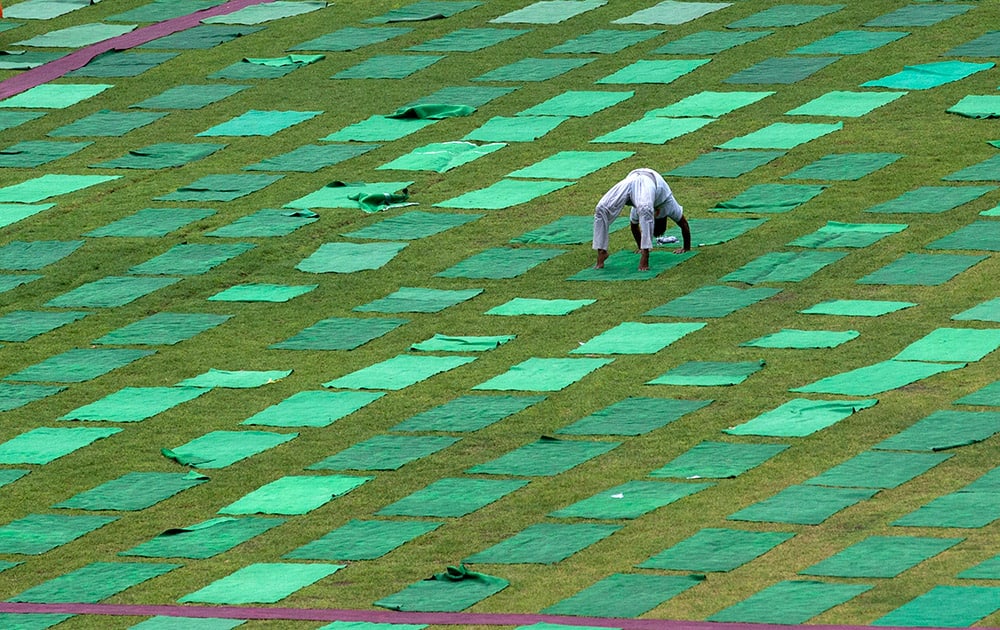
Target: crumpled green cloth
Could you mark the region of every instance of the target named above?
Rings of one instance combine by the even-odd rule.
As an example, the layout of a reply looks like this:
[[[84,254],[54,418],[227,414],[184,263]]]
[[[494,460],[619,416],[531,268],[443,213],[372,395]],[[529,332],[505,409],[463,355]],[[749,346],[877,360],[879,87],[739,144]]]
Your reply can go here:
[[[359,193],[348,195],[349,199],[357,201],[361,209],[366,212],[373,213],[404,202],[409,198],[409,191],[407,187],[400,191],[394,192]]]
[[[402,119],[430,119],[434,120],[452,117],[463,117],[468,116],[475,112],[476,108],[467,105],[455,104],[441,104],[426,103],[401,107],[393,113],[386,116],[387,118]]]

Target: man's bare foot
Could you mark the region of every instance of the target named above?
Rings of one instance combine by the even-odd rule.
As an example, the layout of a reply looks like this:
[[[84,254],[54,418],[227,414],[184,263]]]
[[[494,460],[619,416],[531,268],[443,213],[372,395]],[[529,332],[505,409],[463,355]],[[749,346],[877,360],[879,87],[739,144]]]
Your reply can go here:
[[[598,249],[597,252],[597,259],[594,269],[603,269],[606,261],[608,257],[608,250]]]
[[[644,249],[640,251],[640,261],[638,267],[639,271],[649,271],[649,250]]]
[[[681,254],[690,251],[689,249],[679,248],[677,249],[675,249],[674,252],[676,254]]]

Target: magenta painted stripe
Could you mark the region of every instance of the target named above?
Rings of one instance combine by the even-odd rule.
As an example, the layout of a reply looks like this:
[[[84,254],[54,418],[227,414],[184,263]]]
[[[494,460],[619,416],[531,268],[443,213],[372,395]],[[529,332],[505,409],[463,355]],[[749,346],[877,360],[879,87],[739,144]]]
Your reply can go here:
[[[228,14],[245,7],[268,2],[273,0],[231,0],[220,5],[137,29],[128,33],[99,42],[77,50],[59,58],[31,69],[0,82],[0,99],[7,98],[58,78],[73,70],[83,67],[95,57],[110,50],[125,50],[136,47],[158,38],[196,26],[206,17]]]
[[[222,606],[167,605],[131,605],[76,603],[26,603],[0,602],[0,613],[59,614],[124,616],[160,616],[202,618],[222,618],[248,620],[284,620],[329,622],[336,621],[355,621],[404,624],[506,626],[520,626],[543,622],[555,624],[616,628],[627,630],[781,630],[797,627],[773,624],[739,623],[724,623],[655,619],[628,619],[516,613],[410,612],[383,610],[316,609]],[[869,626],[829,625],[808,625],[809,630],[866,630]],[[877,630],[894,630],[894,627],[881,627]]]

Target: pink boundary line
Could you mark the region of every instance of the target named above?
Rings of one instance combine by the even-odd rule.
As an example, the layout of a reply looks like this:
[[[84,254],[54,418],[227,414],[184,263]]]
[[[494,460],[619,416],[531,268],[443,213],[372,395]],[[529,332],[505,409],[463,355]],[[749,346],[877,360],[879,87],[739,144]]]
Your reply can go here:
[[[518,613],[409,612],[381,610],[315,609],[221,606],[93,604],[85,603],[28,603],[0,602],[0,613],[55,614],[127,616],[159,616],[201,618],[220,618],[250,620],[341,621],[411,624],[450,625],[515,626],[529,625],[542,622],[556,624],[613,628],[628,630],[774,630],[807,627],[811,630],[861,630],[871,628],[867,626],[833,625],[814,625],[802,626],[773,624],[705,622],[655,619],[630,619]],[[884,626],[878,630],[903,630],[899,627]],[[941,630],[945,629],[923,628],[920,630]]]
[[[73,70],[83,67],[98,55],[113,50],[125,50],[144,44],[161,37],[197,26],[203,18],[227,14],[245,7],[268,2],[273,0],[231,0],[222,4],[140,28],[130,32],[85,47],[0,82],[0,99],[7,98],[58,78]]]

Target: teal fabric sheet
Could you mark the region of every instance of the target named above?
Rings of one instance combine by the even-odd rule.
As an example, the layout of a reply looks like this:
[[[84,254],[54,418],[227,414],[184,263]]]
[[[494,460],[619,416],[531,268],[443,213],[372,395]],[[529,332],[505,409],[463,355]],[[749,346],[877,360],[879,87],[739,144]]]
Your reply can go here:
[[[64,109],[93,97],[113,86],[109,84],[67,84],[43,83],[0,101],[0,108]]]
[[[5,227],[12,224],[54,207],[55,203],[30,205],[10,203],[12,204],[0,204],[0,228]]]
[[[568,615],[598,617],[635,618],[701,582],[701,576],[650,575],[642,574],[615,574],[598,582],[570,597],[544,609],[543,613],[553,615]]]
[[[895,153],[840,153],[829,154],[789,174],[782,177],[782,179],[810,179],[840,181],[855,181],[886,167],[900,159],[903,155]]]
[[[530,31],[526,29],[469,28],[458,29],[440,37],[422,42],[405,49],[412,52],[475,52],[517,37]]]
[[[256,26],[238,26],[207,24],[200,25],[173,33],[153,40],[144,44],[139,48],[177,50],[205,50],[263,30],[264,27]]]
[[[443,436],[419,436],[390,434],[377,436],[354,444],[344,450],[307,467],[306,470],[363,470],[367,471],[396,470],[408,463],[431,455],[457,442],[459,438]]]
[[[218,513],[234,515],[255,514],[302,515],[320,507],[337,497],[345,495],[373,478],[366,476],[328,475],[302,475],[281,477],[245,495],[236,501],[220,509]]]
[[[776,437],[803,437],[828,427],[864,409],[877,405],[877,399],[867,399],[851,401],[831,401],[796,398],[740,424],[723,430],[723,433],[734,435],[756,435]]]
[[[651,144],[661,144],[695,131],[716,120],[712,118],[673,118],[654,116],[647,116],[607,133],[594,138],[591,142],[598,143],[624,143],[633,142]]]
[[[324,243],[313,253],[298,263],[295,268],[306,273],[338,273],[345,274],[378,269],[389,263],[408,245],[404,242],[384,242],[359,244],[344,242]]]
[[[8,485],[29,474],[30,470],[14,469],[6,469],[0,472],[0,487]],[[11,568],[11,566],[4,566],[4,563],[0,563],[0,571],[4,570],[7,568]]]
[[[257,603],[275,603],[316,582],[336,572],[346,565],[312,563],[254,563],[238,569],[234,572],[178,599],[179,603],[202,603],[235,605]]]
[[[245,420],[240,424],[280,427],[324,427],[363,408],[383,396],[382,392],[337,391],[314,390],[298,392],[279,402],[264,409]]]
[[[57,262],[70,255],[83,245],[83,241],[78,240],[72,241],[26,241],[14,240],[0,247],[0,269],[21,271],[28,270],[37,270]]]
[[[799,312],[806,314],[818,314],[857,317],[877,317],[918,305],[911,302],[884,300],[832,300],[821,302]]]
[[[995,556],[959,573],[956,577],[962,579],[995,579],[998,574],[998,557]]]
[[[721,281],[742,282],[749,284],[757,284],[765,282],[797,282],[808,278],[825,267],[838,261],[847,254],[843,252],[806,250],[802,252],[775,252],[764,255],[748,263],[739,269],[720,278]]]
[[[405,118],[394,118],[383,115],[373,115],[366,119],[342,128],[321,138],[322,141],[339,142],[351,141],[360,142],[387,142],[402,138],[439,121],[433,119]]]
[[[154,198],[158,201],[231,201],[258,191],[281,179],[283,175],[245,174],[233,175],[209,175],[201,178],[191,183],[180,187],[173,192]]]
[[[992,489],[981,491],[971,491],[963,489],[934,498],[928,503],[892,522],[893,526],[978,529],[988,526],[1000,517],[1000,495]]]
[[[414,287],[403,287],[385,297],[373,301],[367,304],[355,307],[353,311],[362,312],[401,313],[417,312],[422,313],[435,313],[468,300],[482,293],[484,289],[465,289],[457,290],[420,288]]]
[[[443,572],[412,584],[400,591],[376,601],[374,605],[398,611],[451,612],[461,611],[506,588],[510,583],[505,579],[471,571],[462,566],[456,567],[450,566]]]
[[[104,19],[115,22],[157,22],[178,17],[222,4],[221,0],[153,0],[153,1],[121,13],[117,13]]]
[[[926,451],[941,451],[977,443],[988,439],[1000,431],[1000,412],[979,412],[948,410],[939,410],[925,417],[898,433],[876,444],[873,448],[885,450]]]
[[[723,80],[726,84],[792,84],[805,79],[815,74],[840,59],[838,55],[824,57],[779,57],[767,59],[752,66],[736,73]]]
[[[158,290],[179,282],[181,278],[167,277],[150,277],[110,276],[80,286],[54,298],[44,304],[48,307],[91,308],[110,308],[125,305]]]
[[[12,311],[0,317],[0,341],[20,342],[27,341],[37,336],[51,331],[81,319],[88,315],[88,312],[78,311],[62,311],[58,312],[46,311]]]
[[[69,77],[116,78],[137,76],[177,56],[179,53],[168,52],[164,53],[140,52],[128,52],[110,51],[98,55],[81,68],[71,71],[65,75]]]
[[[888,360],[882,362],[860,367],[817,380],[809,384],[791,389],[791,392],[839,394],[853,396],[868,396],[899,388],[940,373],[962,368],[965,364],[945,364],[905,361]]]
[[[97,345],[173,345],[219,326],[233,316],[227,315],[217,315],[205,313],[166,313],[160,312],[108,333],[92,342]]]
[[[902,361],[959,362],[972,362],[980,360],[1000,347],[1000,331],[992,329],[960,328],[937,328],[907,346],[893,358]]]
[[[392,331],[409,321],[404,319],[376,318],[328,318],[315,323],[286,340],[270,345],[269,348],[300,350],[353,350]]]
[[[1000,181],[1000,156],[994,155],[982,161],[959,170],[943,177],[942,181]]]
[[[416,240],[437,234],[475,221],[482,217],[482,214],[468,214],[437,212],[411,211],[399,215],[388,217],[378,222],[350,232],[343,233],[342,236],[358,239],[384,239],[390,237],[394,240]]]
[[[449,141],[447,142],[433,143],[419,147],[407,154],[398,157],[378,167],[377,170],[425,170],[439,173],[443,173],[483,157],[508,145],[504,143],[491,143],[479,145],[469,142]]]
[[[393,23],[400,22],[405,23],[446,18],[481,5],[482,3],[477,0],[420,0],[403,7],[393,9],[382,15],[363,20],[367,23]]]
[[[167,529],[151,539],[119,554],[123,556],[182,558],[202,559],[213,557],[235,547],[284,523],[286,519],[263,517],[248,517],[244,518],[218,517],[187,526]]]
[[[982,406],[1000,406],[1000,382],[995,381],[955,401],[954,404]]]
[[[699,410],[711,404],[712,400],[686,400],[663,398],[629,397],[597,411],[571,424],[556,431],[557,434],[570,435],[641,435],[662,427],[688,414]]]
[[[288,51],[314,51],[347,52],[371,45],[385,42],[413,31],[414,29],[406,27],[387,26],[369,27],[360,27],[348,26],[301,43],[291,47]]]
[[[409,350],[429,352],[483,352],[495,349],[515,339],[517,335],[473,335],[459,336],[436,333],[432,337],[420,342],[411,345]]]
[[[391,194],[405,189],[414,183],[412,181],[400,182],[377,182],[371,183],[334,181],[307,195],[288,203],[283,207],[304,209],[317,208],[349,208],[356,209],[360,207],[359,199],[365,196],[375,194]]]
[[[781,444],[735,443],[719,442],[701,442],[673,459],[665,465],[649,473],[654,478],[716,479],[733,478],[760,465],[784,451],[789,446]]]
[[[772,91],[740,91],[726,92],[702,91],[686,97],[668,106],[648,111],[646,116],[689,117],[704,117],[717,118],[734,111],[753,104],[776,93]]]
[[[494,460],[471,467],[466,472],[473,474],[485,474],[508,475],[536,477],[541,476],[554,476],[599,456],[619,446],[622,442],[610,442],[560,439],[544,436],[541,439],[518,448]]]
[[[594,58],[525,58],[506,65],[502,66],[471,79],[472,81],[495,82],[542,82],[560,76],[594,61]]]
[[[638,518],[645,514],[713,486],[715,483],[691,483],[635,480],[627,482],[576,502],[564,508],[551,512],[548,516],[560,518],[585,518],[610,520]]]
[[[703,328],[705,323],[653,323],[623,322],[617,326],[597,335],[571,350],[569,354],[654,354],[687,335]]]
[[[127,273],[138,275],[202,275],[215,267],[236,257],[254,248],[254,244],[248,243],[204,244],[194,243],[177,244],[165,252],[145,262],[130,268]]]
[[[871,27],[894,27],[931,26],[947,19],[964,14],[975,6],[970,4],[936,4],[913,4],[905,6],[865,22],[862,26]]]
[[[996,57],[1000,48],[1000,31],[989,31],[978,37],[959,45],[942,54],[948,57]]]
[[[39,119],[46,115],[46,112],[34,111],[0,110],[0,130],[5,130],[17,127],[28,122]]]
[[[86,237],[143,237],[150,238],[163,236],[197,221],[207,218],[215,214],[215,210],[196,208],[145,208],[113,222],[85,233]]]
[[[888,236],[905,230],[908,226],[904,224],[882,224],[848,223],[828,221],[826,225],[811,233],[790,241],[787,245],[814,248],[832,248],[839,247],[860,248],[869,246]]]
[[[527,409],[536,404],[545,400],[545,396],[481,395],[468,395],[455,398],[447,402],[412,416],[392,427],[392,431],[409,431],[420,432],[427,431],[472,432],[486,427]]]
[[[479,127],[467,133],[462,139],[484,142],[531,142],[543,137],[569,118],[565,116],[532,116],[521,115],[517,116],[496,116],[489,119]]]
[[[319,286],[315,284],[309,285],[282,285],[258,283],[235,285],[206,298],[210,301],[253,302],[269,302],[274,303],[285,302],[310,292]]]
[[[447,86],[409,103],[409,107],[424,104],[433,104],[477,108],[516,90],[516,87],[484,86]]]
[[[30,140],[16,143],[0,150],[0,168],[34,168],[77,153],[93,143],[89,141],[71,142],[62,141]]]
[[[417,72],[424,69],[445,58],[439,55],[377,55],[366,59],[354,66],[345,69],[329,77],[338,80],[349,79],[404,79]]]
[[[58,419],[65,420],[123,422],[138,422],[157,415],[200,396],[209,390],[192,387],[124,387],[93,402],[82,406],[64,414]]]
[[[33,19],[46,20],[66,14],[89,5],[88,0],[62,0],[58,2],[52,2],[41,0],[26,1],[12,4],[5,11],[5,17],[9,19]]]
[[[485,188],[470,191],[453,198],[434,204],[435,207],[468,209],[499,210],[527,203],[533,200],[576,183],[572,181],[540,180],[525,180],[503,179]]]
[[[201,469],[216,469],[223,468],[247,458],[283,444],[297,437],[297,433],[286,434],[262,431],[242,430],[240,431],[212,431],[171,449],[162,449],[163,455],[183,465]]]
[[[468,478],[443,478],[379,510],[376,514],[384,516],[447,517],[461,517],[497,501],[528,484],[528,480],[514,479]]]
[[[860,284],[931,286],[941,285],[986,259],[986,256],[947,254],[923,254],[909,253],[856,281]]]
[[[870,536],[826,559],[801,571],[800,574],[836,577],[881,578],[892,578],[926,560],[961,542],[963,538],[941,538],[898,536]]]
[[[154,354],[153,350],[95,348],[75,348],[51,357],[8,376],[3,380],[14,381],[28,381],[58,383],[78,383],[88,381],[125,366],[144,357]]]
[[[355,561],[376,559],[390,552],[411,540],[437,529],[443,523],[423,521],[393,521],[371,520],[365,521],[353,519],[325,535],[283,555],[282,558],[305,560],[338,560]]]
[[[95,603],[113,596],[131,587],[169,572],[181,566],[177,564],[134,562],[93,562],[75,570],[46,581],[16,595],[8,600],[15,602],[48,603]]]
[[[586,12],[604,6],[608,0],[580,0],[572,2],[555,2],[550,1],[538,1],[490,20],[491,23],[520,23],[543,24],[556,24]]]
[[[380,146],[372,144],[346,145],[316,145],[310,144],[300,146],[288,152],[262,160],[254,164],[244,167],[243,170],[254,171],[308,172],[316,172],[322,169],[364,154]]]
[[[906,66],[902,70],[894,74],[879,79],[863,82],[860,87],[884,87],[892,89],[915,90],[930,89],[966,78],[974,74],[993,68],[995,64],[991,62],[977,63],[958,61],[942,61]]]
[[[545,262],[563,254],[566,250],[546,248],[527,248],[499,247],[485,250],[466,259],[436,274],[435,277],[482,279],[509,279],[522,275]]]
[[[721,386],[736,385],[744,381],[753,374],[763,369],[765,361],[722,362],[708,362],[690,361],[682,364],[645,383],[649,385],[714,386]]]
[[[741,289],[724,285],[702,286],[688,294],[674,299],[645,313],[646,316],[693,318],[719,318],[772,297],[782,291],[779,289],[763,287]]]
[[[14,42],[13,45],[18,46],[58,48],[81,48],[123,35],[134,30],[136,25],[131,25],[93,23],[89,24],[80,24],[59,29],[51,30],[25,40]]]
[[[746,507],[728,516],[727,519],[742,521],[789,523],[807,525],[818,525],[834,514],[874,496],[880,490],[865,488],[845,488],[808,485],[791,485],[769,498]]]
[[[489,315],[512,316],[527,315],[560,316],[567,315],[579,309],[594,303],[597,300],[583,299],[579,300],[557,299],[513,298],[512,300],[488,310],[484,314]]]
[[[790,149],[842,129],[844,123],[786,123],[778,122],[748,134],[734,138],[715,147],[721,149]]]
[[[851,55],[866,53],[901,39],[910,33],[904,32],[882,31],[875,32],[871,31],[844,30],[836,33],[790,51],[791,54],[818,54]]]
[[[752,171],[785,155],[784,151],[756,151],[752,150],[736,151],[725,151],[715,150],[700,155],[692,161],[677,167],[663,174],[668,177],[694,177],[735,178]]]
[[[252,109],[240,115],[196,134],[196,137],[229,136],[271,136],[278,132],[311,119],[323,112],[319,111],[292,111],[258,110]]]
[[[0,274],[0,293],[6,292],[44,277],[39,274]]]
[[[6,554],[39,555],[76,539],[88,533],[117,520],[116,516],[53,514],[30,514],[22,518],[10,522],[0,527],[0,549]]]
[[[681,60],[672,59],[668,60],[639,60],[609,75],[597,80],[595,84],[668,84],[708,63],[711,59],[689,59]]]
[[[794,533],[748,531],[723,528],[708,528],[703,529],[637,565],[640,568],[683,571],[710,572],[727,572],[737,568],[761,556],[777,546],[793,537]]]
[[[860,336],[860,332],[852,330],[840,331],[818,330],[783,329],[777,332],[755,338],[738,344],[742,347],[786,348],[793,349],[833,348],[855,339]]]
[[[200,21],[204,24],[256,24],[277,19],[301,15],[325,8],[327,4],[322,1],[292,1],[278,0],[267,4],[249,5],[229,13],[206,18]]]
[[[791,211],[822,193],[828,187],[824,185],[786,184],[759,184],[750,187],[732,199],[718,203],[711,211],[718,212],[779,214]]]
[[[323,383],[323,387],[351,389],[400,390],[438,374],[449,371],[476,360],[477,357],[459,356],[418,356],[402,354]]]
[[[994,186],[921,186],[892,199],[868,208],[866,212],[881,213],[942,213],[975,200],[997,188]]]
[[[617,525],[582,523],[567,524],[563,523],[540,523],[528,527],[515,535],[469,557],[464,561],[474,563],[519,564],[523,563],[542,564],[555,564],[611,535],[623,526]]]
[[[871,589],[871,585],[863,584],[829,583],[817,581],[790,580],[776,583],[740,602],[724,609],[709,617],[708,621],[789,624],[801,624],[818,615]]]
[[[705,55],[713,55],[771,35],[774,31],[701,31],[679,38],[651,51],[652,54]]]
[[[615,281],[638,280],[653,280],[661,274],[677,266],[696,255],[697,251],[691,251],[680,254],[674,254],[672,250],[654,249],[649,254],[649,270],[640,271],[637,267],[638,259],[635,250],[622,250],[614,252],[607,258],[603,269],[595,269],[592,265],[587,267],[567,279],[574,281]]]
[[[529,166],[508,173],[508,177],[555,179],[578,179],[632,156],[635,152],[629,151],[560,151]]]
[[[593,235],[593,218],[589,216],[575,215],[566,215],[538,228],[529,231],[510,240],[514,243],[531,243],[565,245],[591,243]],[[609,232],[613,233],[626,227],[627,221],[617,220],[609,227]]]
[[[805,484],[846,487],[895,488],[918,476],[951,457],[948,453],[928,453],[881,451],[874,450],[863,452],[805,481]]]
[[[180,110],[193,110],[202,108],[224,99],[250,87],[246,85],[212,84],[191,84],[171,87],[159,94],[134,104],[129,108]]]
[[[1000,609],[1000,587],[992,586],[958,586],[938,585],[894,610],[873,621],[872,625],[879,626],[969,627]]]
[[[563,43],[545,50],[546,54],[611,54],[619,52],[631,46],[659,36],[663,32],[659,30],[632,30],[599,29],[585,33]]]
[[[42,50],[22,50],[18,51],[3,51],[0,55],[0,69],[9,70],[26,70],[35,68],[47,63],[57,60],[64,56],[62,53]],[[9,23],[0,23],[1,32],[6,30],[10,30],[9,26],[16,26]]]
[[[831,91],[786,112],[787,115],[847,117],[861,117],[880,107],[886,105],[907,94],[905,91],[879,92]]]
[[[533,357],[514,365],[505,372],[473,387],[476,390],[558,391],[582,379],[595,370],[611,363],[613,359],[587,358],[543,358]]]
[[[205,234],[212,237],[240,238],[285,236],[299,228],[318,221],[319,215],[307,210],[287,210],[265,209],[242,217],[231,223]]]
[[[730,3],[722,2],[683,2],[671,0],[663,0],[650,7],[637,11],[625,17],[611,21],[616,24],[653,24],[676,25],[683,24],[730,6]]]
[[[745,18],[726,24],[727,28],[735,29],[748,28],[760,28],[796,26],[810,22],[824,16],[837,12],[844,8],[843,4],[820,5],[789,4],[771,7],[753,14]]]
[[[156,504],[184,491],[207,482],[208,478],[201,475],[190,475],[183,473],[145,472],[132,472],[75,495],[52,506],[58,508],[94,511],[139,511]]]

